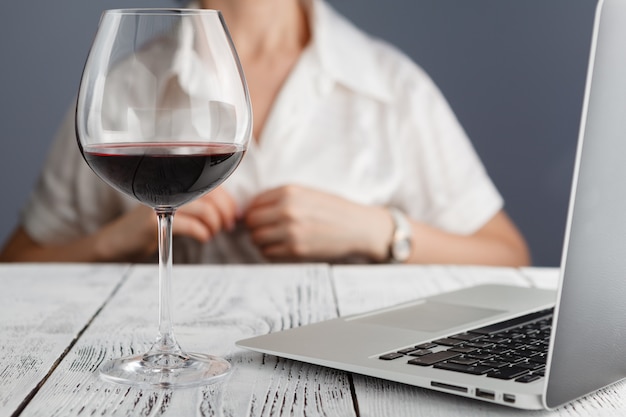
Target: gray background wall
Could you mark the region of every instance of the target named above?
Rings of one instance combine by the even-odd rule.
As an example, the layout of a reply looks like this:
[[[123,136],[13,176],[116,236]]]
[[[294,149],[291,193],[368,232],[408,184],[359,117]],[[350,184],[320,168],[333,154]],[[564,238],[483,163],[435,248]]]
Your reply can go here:
[[[506,201],[506,208],[529,241],[535,265],[557,266],[560,259],[589,50],[595,0],[330,0],[331,4],[362,28],[396,45],[426,69],[447,97]],[[101,11],[106,8],[164,6],[174,4],[169,0],[31,0],[6,2],[0,13],[0,139],[0,189],[3,195],[0,212],[0,241],[5,241],[17,222],[19,212],[34,184],[56,128],[76,92],[81,70]]]

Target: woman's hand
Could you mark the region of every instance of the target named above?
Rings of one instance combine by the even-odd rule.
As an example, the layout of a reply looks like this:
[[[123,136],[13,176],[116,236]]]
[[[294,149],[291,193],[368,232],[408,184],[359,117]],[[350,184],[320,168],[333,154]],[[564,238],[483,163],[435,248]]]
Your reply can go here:
[[[157,251],[158,243],[157,218],[153,209],[142,205],[137,207],[103,228],[99,234],[97,241],[97,250],[101,255],[103,259],[118,261],[144,259]],[[174,219],[172,233],[176,236],[188,236],[202,243],[208,241],[222,230],[231,230],[235,225],[237,209],[235,202],[228,192],[219,187],[209,193],[177,209]]]
[[[180,207],[177,211],[173,225],[173,234],[175,235],[191,237],[200,242],[206,242],[223,230],[229,231],[233,229],[237,220],[237,214],[238,210],[234,198],[222,187],[218,187],[200,198]]]
[[[392,231],[391,217],[383,207],[363,206],[332,194],[296,185],[289,185],[273,189],[260,194],[250,204],[244,216],[245,222],[250,231],[253,242],[257,245],[264,256],[271,260],[280,261],[325,261],[337,259],[352,255],[363,255],[378,261],[386,259],[388,246]]]

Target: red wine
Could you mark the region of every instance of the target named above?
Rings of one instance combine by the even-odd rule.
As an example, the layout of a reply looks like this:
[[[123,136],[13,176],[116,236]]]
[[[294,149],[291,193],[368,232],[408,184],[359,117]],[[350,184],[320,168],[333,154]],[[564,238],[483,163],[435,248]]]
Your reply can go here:
[[[238,145],[222,143],[205,144],[193,143],[115,143],[95,145],[83,148],[83,156],[94,172],[104,180],[118,190],[135,198],[146,205],[156,208],[175,208],[204,194],[222,183],[236,169],[244,154],[244,149]]]

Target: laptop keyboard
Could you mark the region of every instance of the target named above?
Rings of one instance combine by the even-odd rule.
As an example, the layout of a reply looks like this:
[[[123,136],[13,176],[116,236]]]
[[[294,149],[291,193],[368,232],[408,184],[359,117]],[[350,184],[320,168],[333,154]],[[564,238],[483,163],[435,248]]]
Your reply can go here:
[[[407,364],[442,369],[452,371],[526,383],[538,380],[545,376],[545,368],[553,314],[553,308],[545,310],[444,338],[402,349],[379,356],[379,360],[407,360]]]

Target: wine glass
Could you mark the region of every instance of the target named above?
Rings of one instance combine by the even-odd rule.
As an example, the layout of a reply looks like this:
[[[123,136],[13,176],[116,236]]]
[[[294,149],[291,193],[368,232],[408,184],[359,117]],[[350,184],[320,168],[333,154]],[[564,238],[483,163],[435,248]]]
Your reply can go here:
[[[155,210],[158,220],[159,276],[159,321],[157,338],[147,353],[111,360],[102,365],[99,372],[105,380],[134,386],[171,388],[195,386],[214,382],[229,372],[229,361],[210,355],[183,351],[176,340],[171,321],[170,287],[172,268],[172,222],[177,208],[215,188],[235,170],[247,149],[252,127],[251,105],[244,75],[230,35],[220,12],[215,10],[169,9],[110,9],[103,13],[83,71],[76,109],[76,131],[80,150],[86,162],[97,175],[113,187]]]

